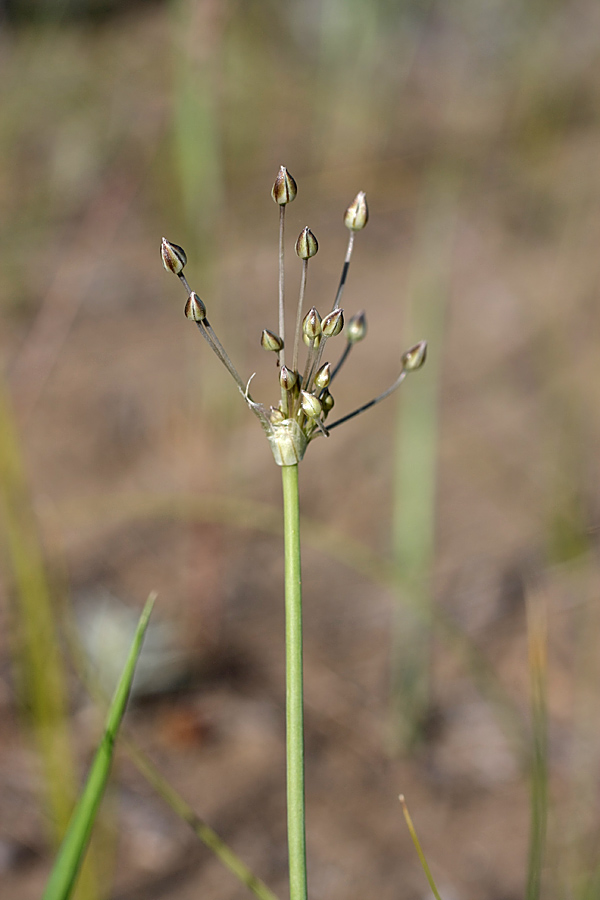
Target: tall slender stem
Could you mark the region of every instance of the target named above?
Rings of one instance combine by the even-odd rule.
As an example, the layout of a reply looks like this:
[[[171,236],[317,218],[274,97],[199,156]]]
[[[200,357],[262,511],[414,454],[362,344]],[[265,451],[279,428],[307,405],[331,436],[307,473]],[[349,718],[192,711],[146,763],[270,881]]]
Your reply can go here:
[[[281,467],[283,488],[285,557],[285,610],[286,674],[286,733],[287,755],[287,800],[290,900],[307,900],[304,768],[303,661],[302,638],[302,605],[298,480],[298,465]]]
[[[280,205],[279,234],[279,303],[278,307],[279,311],[279,335],[284,343],[280,353],[280,359],[281,365],[285,365],[285,322],[284,299],[284,232],[285,210],[285,205]]]

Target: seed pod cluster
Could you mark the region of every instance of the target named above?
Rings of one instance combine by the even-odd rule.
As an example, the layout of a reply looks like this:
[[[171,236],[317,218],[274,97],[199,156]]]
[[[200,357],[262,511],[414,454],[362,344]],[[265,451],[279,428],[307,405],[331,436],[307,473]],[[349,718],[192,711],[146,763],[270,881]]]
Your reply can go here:
[[[268,408],[253,400],[249,392],[250,382],[241,378],[208,320],[205,304],[196,292],[191,290],[183,271],[188,262],[184,248],[163,238],[161,244],[161,256],[165,269],[177,275],[186,291],[185,316],[196,324],[203,337],[233,378],[248,407],[256,415],[267,435],[277,464],[283,466],[296,465],[302,458],[309,442],[319,434],[328,435],[332,429],[378,403],[399,386],[408,374],[421,368],[426,359],[427,345],[423,340],[403,353],[401,374],[386,391],[326,427],[324,423],[334,406],[334,399],[330,391],[331,384],[348,358],[354,346],[365,338],[367,331],[365,312],[355,313],[345,327],[343,310],[340,303],[345,286],[356,234],[365,228],[369,215],[365,192],[359,192],[344,213],[344,223],[350,234],[340,280],[331,311],[322,316],[314,305],[303,315],[304,298],[310,261],[317,255],[319,244],[314,234],[307,225],[296,239],[295,250],[302,263],[292,360],[286,359],[284,285],[283,225],[286,208],[297,196],[297,184],[286,168],[281,165],[270,194],[280,210],[279,297],[279,333],[264,328],[259,341],[264,349],[277,355],[278,376],[281,401],[278,405]],[[346,337],[345,346],[335,367],[322,358],[329,339],[334,339],[343,333]],[[300,366],[298,348],[303,340],[307,348],[305,364]]]

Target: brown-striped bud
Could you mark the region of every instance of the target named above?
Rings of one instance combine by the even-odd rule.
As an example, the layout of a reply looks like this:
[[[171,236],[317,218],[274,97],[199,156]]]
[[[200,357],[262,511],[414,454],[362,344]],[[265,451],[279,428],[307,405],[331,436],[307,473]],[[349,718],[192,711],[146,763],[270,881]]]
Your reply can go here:
[[[348,342],[353,344],[363,340],[367,332],[367,324],[365,312],[361,311],[353,316],[348,323],[346,331],[346,335]]]
[[[344,214],[344,223],[346,227],[352,231],[362,230],[366,225],[368,221],[368,208],[365,193],[361,191],[357,195]]]
[[[320,398],[323,409],[325,415],[330,412],[333,407],[335,402],[333,397],[327,389],[322,394]]]
[[[322,406],[320,400],[313,395],[305,391],[300,391],[300,400],[302,409],[308,418],[315,419],[319,418],[322,412]]]
[[[187,257],[185,251],[179,246],[168,241],[163,236],[161,244],[161,255],[164,267],[178,276],[182,271],[187,262]]]
[[[297,193],[297,186],[295,181],[284,166],[281,166],[273,186],[271,193],[272,198],[278,205],[283,206],[293,201]]]
[[[321,366],[315,375],[314,380],[315,387],[320,390],[324,389],[329,385],[331,378],[331,367],[329,363],[326,363],[322,366]]]
[[[266,329],[264,329],[261,336],[261,345],[266,351],[278,352],[282,350],[284,343],[281,337]]]
[[[279,424],[284,421],[285,418],[281,410],[278,408],[271,407],[270,414],[270,419],[271,423],[275,425]]]
[[[318,251],[318,243],[316,238],[310,229],[306,226],[298,237],[296,244],[296,253],[301,259],[306,260],[316,255]]]
[[[279,378],[281,387],[287,391],[291,391],[297,383],[297,373],[293,370],[285,366],[281,366]]]
[[[313,341],[320,336],[322,331],[321,318],[315,307],[312,307],[304,317],[302,326],[304,335]]]
[[[343,310],[338,308],[327,314],[322,321],[322,332],[325,337],[335,337],[342,331],[344,324]]]
[[[403,354],[402,357],[403,371],[410,372],[418,370],[424,363],[426,359],[427,349],[427,341],[422,341],[412,347]]]
[[[185,316],[189,319],[196,322],[202,322],[206,317],[206,309],[204,303],[195,292],[192,292],[187,301],[185,307]]]

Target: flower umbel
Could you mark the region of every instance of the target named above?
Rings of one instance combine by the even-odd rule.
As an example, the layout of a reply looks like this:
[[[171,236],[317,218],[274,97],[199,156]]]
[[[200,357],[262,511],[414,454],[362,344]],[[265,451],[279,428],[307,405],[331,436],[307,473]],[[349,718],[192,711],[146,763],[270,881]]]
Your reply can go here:
[[[285,361],[284,240],[284,219],[286,206],[296,197],[296,182],[282,165],[272,190],[272,196],[280,209],[279,253],[279,336],[266,329],[262,331],[261,344],[266,349],[277,354],[281,402],[269,409],[252,399],[249,392],[251,377],[246,383],[238,373],[209,322],[205,305],[198,295],[192,291],[183,272],[188,259],[182,248],[162,238],[161,253],[165,268],[178,276],[187,294],[185,315],[194,322],[213,351],[228,370],[249,407],[259,420],[268,438],[276,463],[281,466],[292,466],[300,462],[310,441],[320,435],[328,436],[332,429],[385,399],[398,387],[409,373],[417,370],[425,363],[427,345],[424,340],[403,353],[401,358],[402,368],[397,380],[384,392],[326,427],[324,423],[335,402],[330,392],[331,384],[353,349],[366,335],[366,318],[363,311],[351,317],[346,330],[346,344],[335,366],[322,361],[327,341],[338,336],[344,329],[344,316],[340,305],[352,255],[355,236],[368,222],[368,208],[364,192],[360,192],[344,214],[344,223],[350,232],[347,250],[337,291],[331,311],[322,317],[313,305],[303,317],[303,311],[309,261],[318,251],[318,242],[307,226],[296,240],[296,253],[300,257],[302,268],[291,363]],[[302,374],[299,365],[300,337],[308,348]]]

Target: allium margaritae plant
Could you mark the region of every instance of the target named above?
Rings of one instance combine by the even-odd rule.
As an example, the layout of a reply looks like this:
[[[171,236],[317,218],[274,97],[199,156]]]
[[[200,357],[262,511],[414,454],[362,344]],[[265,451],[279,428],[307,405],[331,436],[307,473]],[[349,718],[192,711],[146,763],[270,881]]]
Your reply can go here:
[[[290,900],[307,900],[305,834],[303,686],[302,655],[302,609],[298,485],[298,467],[310,442],[317,437],[328,437],[333,429],[383,400],[399,387],[408,374],[420,368],[426,359],[426,342],[422,341],[402,354],[400,375],[389,388],[368,402],[330,424],[325,424],[335,403],[330,388],[353,348],[366,334],[366,319],[363,311],[350,318],[345,330],[346,344],[334,367],[326,360],[325,350],[329,340],[336,338],[344,332],[344,313],[340,305],[351,260],[355,237],[368,223],[368,208],[364,192],[359,192],[344,214],[344,223],[349,231],[349,239],[339,284],[331,310],[323,317],[314,306],[304,313],[308,265],[319,249],[316,237],[307,226],[296,240],[295,250],[301,261],[301,277],[291,352],[286,355],[284,268],[284,227],[286,206],[296,198],[297,185],[290,173],[281,166],[270,194],[279,208],[279,275],[278,334],[264,329],[260,341],[264,349],[277,355],[279,390],[277,404],[268,408],[250,395],[250,381],[241,378],[208,320],[205,304],[191,288],[184,273],[188,258],[181,247],[162,238],[161,253],[164,267],[178,277],[186,292],[185,316],[196,324],[202,336],[230,373],[247,405],[258,419],[267,436],[276,463],[281,467],[283,486],[285,562],[287,806],[290,889]],[[301,342],[306,345],[304,364],[300,363]]]

